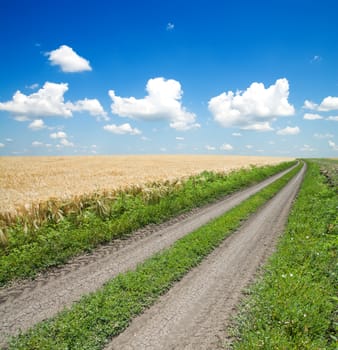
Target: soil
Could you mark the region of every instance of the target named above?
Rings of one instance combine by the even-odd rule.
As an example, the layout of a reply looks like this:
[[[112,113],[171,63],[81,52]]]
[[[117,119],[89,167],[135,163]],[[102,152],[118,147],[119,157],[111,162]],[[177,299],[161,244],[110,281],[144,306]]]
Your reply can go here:
[[[85,295],[98,289],[106,282],[118,274],[134,268],[141,262],[155,253],[167,248],[180,238],[224,213],[284,174],[283,172],[245,190],[236,193],[214,203],[181,215],[160,225],[152,225],[136,232],[125,240],[117,240],[108,245],[100,247],[92,253],[78,257],[64,266],[40,275],[37,279],[18,282],[0,290],[0,346],[5,346],[7,338],[27,330],[35,324],[53,316]],[[166,311],[157,311],[149,318],[152,308],[144,316],[151,321],[157,312],[170,322],[164,322],[162,326],[152,329],[152,338],[141,333],[147,332],[149,321],[134,321],[131,329],[135,329],[135,324],[144,324],[138,331],[141,343],[149,338],[149,344],[153,344],[151,339],[165,342],[161,345],[149,345],[149,349],[174,349],[163,337],[165,335],[179,341],[177,348],[185,348],[180,346],[184,334],[190,334],[190,328],[197,330],[197,326],[207,320],[214,321],[214,317],[209,317],[213,310],[204,302],[203,289],[216,294],[207,296],[217,306],[216,309],[224,307],[217,304],[220,298],[216,291],[233,301],[230,308],[234,307],[242,285],[246,284],[254,274],[257,268],[271,250],[271,244],[282,230],[290,206],[301,180],[301,174],[297,181],[293,181],[262,211],[243,226],[244,228],[231,237],[197,269],[193,270],[184,280],[175,286],[175,290],[187,281],[197,279],[201,285],[191,291],[170,293],[161,300],[177,295],[177,303],[168,315]],[[141,345],[118,345],[126,342],[126,333],[135,331],[129,330],[113,341],[113,349],[147,349]],[[255,230],[262,226],[257,234],[253,234],[253,229],[249,228],[250,234],[240,234],[247,226],[251,227],[253,221]],[[184,324],[188,325],[188,329],[182,328],[183,335],[177,333]],[[170,324],[175,321],[179,326],[172,330]],[[204,314],[198,316],[203,303]],[[215,326],[214,330],[220,332],[221,326]],[[217,276],[219,272],[227,273],[231,274]],[[200,341],[190,343],[202,346]],[[169,302],[164,300],[164,304],[170,306]],[[137,338],[133,336],[133,340],[138,344]],[[213,283],[225,282],[218,286]],[[151,323],[155,326],[161,324],[156,322]],[[264,213],[267,209],[271,208],[269,213]],[[223,250],[227,251],[217,257]],[[190,347],[195,350],[200,347]],[[161,305],[162,301],[154,307]],[[198,334],[203,332],[199,329]],[[204,266],[209,266],[209,270]]]

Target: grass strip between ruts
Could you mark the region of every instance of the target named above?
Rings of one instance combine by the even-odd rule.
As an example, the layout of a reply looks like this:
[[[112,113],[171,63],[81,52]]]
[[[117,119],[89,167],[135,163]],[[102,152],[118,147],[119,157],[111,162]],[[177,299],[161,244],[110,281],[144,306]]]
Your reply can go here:
[[[50,350],[75,349],[101,349],[110,338],[122,332],[128,325],[131,319],[155,302],[158,297],[169,289],[175,281],[179,280],[192,268],[197,265],[230,234],[241,225],[242,221],[246,219],[277,193],[301,169],[302,163],[282,177],[225,214],[177,241],[171,247],[164,251],[156,254],[138,266],[136,270],[118,275],[97,292],[85,296],[70,308],[60,313],[50,320],[38,324],[26,333],[12,339],[9,349],[46,349]]]
[[[265,268],[265,272],[261,279],[251,288],[249,295],[243,302],[240,313],[236,318],[234,328],[234,335],[237,339],[232,346],[235,350],[260,349],[285,349],[322,350],[337,349],[337,333],[338,329],[337,308],[338,303],[337,292],[337,272],[338,223],[337,212],[338,204],[337,189],[320,173],[317,161],[307,161],[308,167],[304,180],[296,201],[290,214],[285,232],[278,245],[276,253],[272,256]],[[324,175],[329,171],[330,163],[326,162],[324,166]],[[336,179],[332,179],[332,184],[337,183],[338,173],[335,172]]]

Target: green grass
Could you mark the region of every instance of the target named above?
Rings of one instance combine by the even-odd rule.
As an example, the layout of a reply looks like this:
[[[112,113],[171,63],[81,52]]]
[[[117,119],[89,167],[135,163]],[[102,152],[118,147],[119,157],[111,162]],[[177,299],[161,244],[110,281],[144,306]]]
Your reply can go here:
[[[110,338],[122,332],[130,324],[131,319],[155,302],[158,297],[169,289],[175,281],[179,280],[192,268],[198,264],[245,220],[283,187],[299,170],[300,170],[301,164],[275,182],[251,197],[219,218],[204,226],[179,240],[168,249],[151,257],[138,266],[136,270],[121,274],[109,282],[99,291],[84,297],[80,301],[50,320],[39,324],[25,334],[13,339],[10,345],[9,349],[55,349],[59,350],[66,349],[101,349]]]
[[[154,184],[153,188],[146,192],[139,189],[134,189],[121,193],[113,200],[102,198],[82,209],[77,213],[72,213],[59,222],[50,221],[37,228],[33,227],[27,232],[24,221],[18,219],[18,224],[6,228],[6,244],[0,245],[0,286],[6,284],[13,279],[29,277],[34,277],[37,273],[50,267],[63,264],[73,257],[114,239],[129,235],[134,231],[148,224],[161,222],[183,212],[202,205],[258,182],[291,166],[295,162],[289,162],[273,166],[255,167],[246,170],[242,169],[228,174],[205,172],[192,177],[180,184]]]
[[[261,280],[253,286],[248,297],[244,302],[236,322],[236,328],[234,334],[238,339],[233,345],[233,349],[237,350],[258,349],[305,349],[322,350],[337,349],[337,285],[337,265],[338,229],[337,210],[338,206],[337,187],[333,187],[320,172],[319,165],[331,174],[330,166],[337,166],[337,163],[308,161],[308,169],[301,190],[290,214],[286,230],[279,243],[277,250],[265,268],[265,272]]]

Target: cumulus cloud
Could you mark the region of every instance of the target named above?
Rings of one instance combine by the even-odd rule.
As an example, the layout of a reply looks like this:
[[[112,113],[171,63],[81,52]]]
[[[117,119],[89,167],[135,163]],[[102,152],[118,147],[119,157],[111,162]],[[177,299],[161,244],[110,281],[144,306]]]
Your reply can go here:
[[[31,117],[42,116],[55,116],[70,117],[72,116],[72,112],[64,102],[64,94],[68,89],[68,84],[62,83],[58,84],[54,83],[46,82],[43,87],[36,92],[29,95],[25,95],[18,90],[13,96],[11,101],[0,103],[0,110],[7,111],[20,116]]]
[[[216,147],[208,145],[207,146],[206,144],[205,149],[209,151],[213,151],[216,150]]]
[[[113,102],[111,106],[112,113],[123,117],[127,117],[135,119],[148,120],[168,120],[170,123],[170,127],[182,131],[194,128],[201,126],[195,122],[196,118],[195,114],[187,111],[182,105],[181,99],[183,92],[181,88],[181,84],[177,81],[172,79],[166,80],[161,77],[148,80],[146,88],[148,95],[141,99],[137,99],[134,97],[129,97],[125,98],[117,96],[113,90],[108,91]]]
[[[254,147],[251,145],[246,145],[245,147],[248,149],[252,149]]]
[[[226,151],[230,151],[233,150],[233,146],[229,144],[224,143],[224,144],[220,146],[220,150]]]
[[[66,139],[67,138],[63,138],[60,140],[60,144],[63,146],[68,147],[74,147],[74,144]]]
[[[32,144],[33,147],[39,147],[43,146],[43,143],[39,141],[33,141]]]
[[[242,135],[243,134],[239,133],[234,132],[233,134],[232,132],[232,136],[237,137],[241,137]]]
[[[100,103],[97,99],[89,99],[85,98],[84,100],[80,100],[71,105],[71,109],[74,111],[80,111],[78,112],[86,111],[90,113],[90,115],[97,117],[98,120],[109,120],[107,114]]]
[[[184,137],[176,137],[176,140],[181,141],[185,140],[184,139]]]
[[[92,69],[88,60],[80,56],[70,47],[66,45],[61,45],[59,48],[50,52],[46,53],[51,64],[52,65],[56,65],[60,66],[61,70],[64,72],[74,72],[91,71]]]
[[[51,133],[50,136],[52,139],[62,139],[67,138],[67,134],[64,132],[60,131],[59,132]]]
[[[337,97],[327,96],[329,97],[325,97],[320,104],[317,104],[311,101],[307,100],[305,100],[303,107],[303,108],[311,110],[321,111],[326,112],[334,110],[338,110],[338,97]]]
[[[13,142],[13,139],[11,138],[6,138],[6,140],[5,138],[6,142]]]
[[[299,134],[300,130],[299,127],[295,126],[297,127],[287,127],[283,129],[281,129],[277,131],[277,135],[295,135]]]
[[[324,98],[320,105],[318,109],[321,111],[327,111],[338,110],[338,97],[335,97],[329,96],[325,98]]]
[[[303,119],[308,120],[319,120],[324,118],[321,115],[317,114],[309,113],[305,113],[303,117]]]
[[[125,135],[126,134],[133,135],[137,135],[141,134],[141,131],[136,128],[132,128],[130,124],[128,123],[124,123],[126,124],[119,125],[119,126],[114,124],[106,125],[103,128],[103,129],[112,133],[115,134]]]
[[[338,121],[338,116],[329,116],[327,119],[327,120],[334,121]]]
[[[328,141],[329,146],[335,151],[338,151],[338,145],[334,144],[336,143],[334,142],[330,140],[331,141]]]
[[[42,117],[48,117],[52,116],[68,118],[73,116],[73,112],[80,112],[84,111],[88,112],[93,116],[107,120],[108,118],[106,113],[100,103],[97,99],[86,99],[73,102],[64,102],[64,95],[68,90],[68,83],[56,83],[46,82],[38,91],[28,95],[23,94],[18,90],[13,96],[11,101],[0,103],[0,111],[2,110],[7,111],[15,115],[15,120],[20,121],[26,121],[31,118]]]
[[[45,125],[43,120],[41,119],[38,119],[34,120],[30,123],[28,127],[33,130],[35,131],[40,130],[46,128],[46,125]]]
[[[1,143],[0,144],[0,148],[6,147],[5,146],[5,144]]]
[[[295,110],[293,106],[289,104],[288,100],[289,92],[289,84],[286,78],[276,80],[276,83],[267,88],[261,83],[254,82],[244,91],[238,91],[235,93],[231,91],[223,93],[210,99],[208,103],[209,109],[214,116],[214,120],[224,127],[237,127],[248,130],[265,131],[273,130],[270,124],[275,118],[282,116],[290,116],[294,114]]]
[[[59,140],[59,144],[58,144],[55,146],[59,149],[65,147],[74,147],[74,143],[70,142],[66,133],[62,131],[58,131],[50,134],[50,138],[57,140]]]
[[[318,108],[318,104],[315,103],[311,101],[307,100],[305,100],[304,103],[303,108],[305,109],[312,110],[316,110]]]

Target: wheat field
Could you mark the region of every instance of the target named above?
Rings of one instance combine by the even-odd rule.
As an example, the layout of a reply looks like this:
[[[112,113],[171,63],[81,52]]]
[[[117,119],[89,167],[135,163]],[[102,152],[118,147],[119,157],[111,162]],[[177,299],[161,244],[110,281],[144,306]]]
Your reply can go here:
[[[146,183],[156,181],[179,179],[207,170],[211,171],[224,172],[251,165],[259,165],[274,164],[293,159],[282,157],[266,157],[191,155],[144,155],[140,156],[91,156],[43,157],[0,157],[0,213],[15,213],[17,207],[26,206],[53,198],[64,200],[76,196],[98,192],[113,190],[135,185],[141,186]]]

